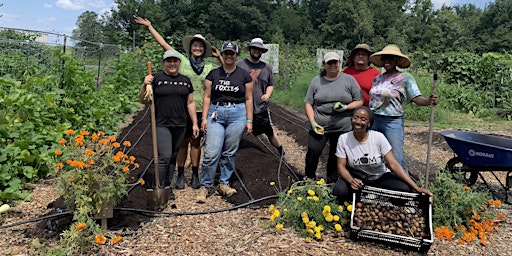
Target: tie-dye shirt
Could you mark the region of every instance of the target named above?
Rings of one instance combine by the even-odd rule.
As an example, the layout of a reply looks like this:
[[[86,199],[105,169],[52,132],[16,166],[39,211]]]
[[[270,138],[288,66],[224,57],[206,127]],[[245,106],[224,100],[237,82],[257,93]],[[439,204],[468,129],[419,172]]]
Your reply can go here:
[[[375,114],[387,116],[403,116],[403,104],[406,99],[410,101],[414,98],[421,95],[421,93],[414,78],[411,74],[403,72],[403,73],[400,72],[390,77],[386,73],[378,75],[374,80],[370,92],[370,98],[369,107]]]

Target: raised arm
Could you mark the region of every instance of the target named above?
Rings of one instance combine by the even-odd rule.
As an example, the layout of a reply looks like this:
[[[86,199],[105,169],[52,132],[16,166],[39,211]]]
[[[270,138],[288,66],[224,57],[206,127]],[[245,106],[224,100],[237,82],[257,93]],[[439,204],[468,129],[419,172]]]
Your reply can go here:
[[[171,50],[173,49],[158,32],[154,29],[149,20],[138,16],[135,17],[135,22],[139,24],[145,25],[149,30],[151,34],[156,40],[164,50]]]

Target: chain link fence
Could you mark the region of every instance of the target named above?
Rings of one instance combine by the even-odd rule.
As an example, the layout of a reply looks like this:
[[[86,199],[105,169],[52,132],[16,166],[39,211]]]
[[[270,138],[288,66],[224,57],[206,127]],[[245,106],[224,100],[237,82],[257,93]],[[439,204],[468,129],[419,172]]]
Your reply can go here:
[[[65,70],[64,70],[66,58],[59,58],[60,54],[64,54],[68,57],[83,63],[85,69],[89,69],[96,74],[96,85],[101,84],[107,72],[107,63],[115,60],[119,61],[120,52],[124,49],[119,45],[105,44],[83,40],[66,35],[49,32],[0,27],[0,50],[2,57],[0,60],[0,76],[8,75],[14,78],[23,81],[24,75],[39,75],[55,73],[56,70],[61,70],[62,76],[62,81],[65,81]]]

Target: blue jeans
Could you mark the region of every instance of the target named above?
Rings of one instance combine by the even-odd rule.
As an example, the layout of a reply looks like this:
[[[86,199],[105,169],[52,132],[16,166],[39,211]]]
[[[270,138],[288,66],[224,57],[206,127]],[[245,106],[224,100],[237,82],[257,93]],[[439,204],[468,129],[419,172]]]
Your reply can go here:
[[[231,177],[235,169],[236,156],[241,138],[245,130],[246,118],[246,110],[244,102],[228,106],[222,106],[210,105],[207,118],[208,124],[204,149],[204,154],[201,171],[201,185],[205,187],[209,187],[213,186],[217,166],[220,159],[220,184],[228,184]],[[211,116],[215,110],[217,114],[217,118],[215,121]]]
[[[404,120],[403,116],[397,117],[391,117],[379,115],[375,115],[374,122],[370,129],[383,133],[389,142],[392,148],[392,152],[397,161],[398,161],[407,173],[409,172],[406,166],[403,150],[404,138]]]

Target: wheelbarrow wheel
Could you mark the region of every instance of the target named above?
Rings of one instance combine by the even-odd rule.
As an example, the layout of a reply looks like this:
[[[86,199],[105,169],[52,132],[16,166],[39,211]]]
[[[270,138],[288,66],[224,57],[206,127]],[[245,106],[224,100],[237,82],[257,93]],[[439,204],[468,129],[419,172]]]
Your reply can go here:
[[[478,170],[475,170],[464,164],[459,157],[454,157],[447,162],[446,168],[452,175],[453,179],[459,182],[467,185],[470,186],[475,184],[478,177]]]

